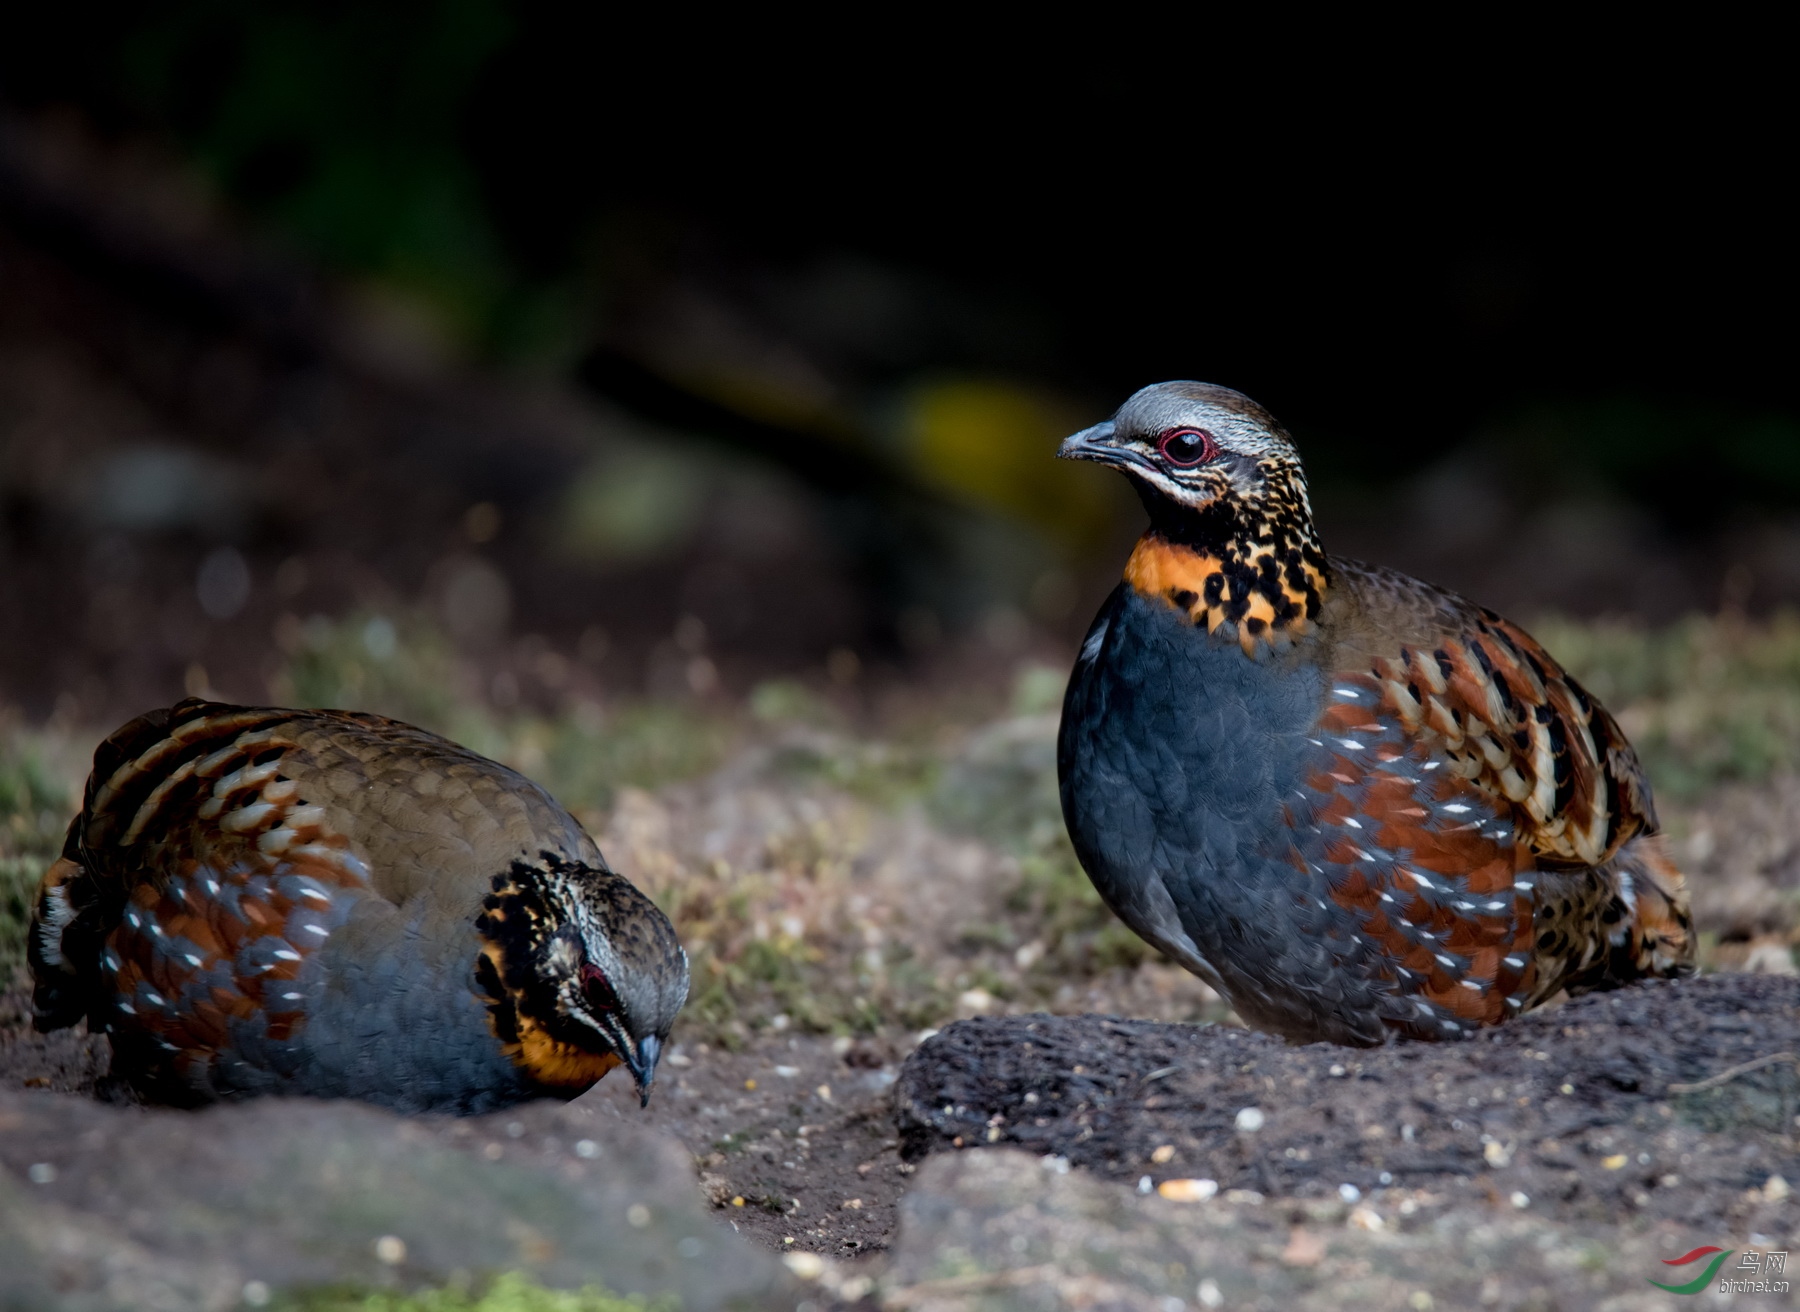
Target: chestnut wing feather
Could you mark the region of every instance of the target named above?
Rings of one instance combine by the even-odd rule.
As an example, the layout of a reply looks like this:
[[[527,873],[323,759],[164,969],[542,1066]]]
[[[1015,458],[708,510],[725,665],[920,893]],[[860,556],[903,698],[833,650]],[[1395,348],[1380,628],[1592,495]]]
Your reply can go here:
[[[1492,612],[1397,572],[1337,560],[1333,572],[1356,601],[1355,618],[1341,633],[1334,663],[1339,670],[1371,674],[1380,684],[1384,704],[1411,733],[1441,749],[1451,767],[1481,791],[1511,807],[1522,838],[1541,865],[1594,867],[1608,860],[1633,836],[1658,832],[1650,789],[1635,754],[1613,717],[1526,632]]]
[[[1534,985],[1532,876],[1528,851],[1519,844],[1509,809],[1449,767],[1434,746],[1411,732],[1382,700],[1382,687],[1372,675],[1333,678],[1329,703],[1314,727],[1302,782],[1288,808],[1289,860],[1301,876],[1296,898],[1321,897],[1334,928],[1326,931],[1357,955],[1367,954],[1367,971],[1377,983],[1376,1013],[1387,1028],[1421,1038],[1443,1038],[1502,1021],[1522,1008]]]
[[[40,1027],[67,1025],[84,1012],[100,1025],[122,1010],[133,1028],[201,1061],[224,1044],[230,1021],[256,1013],[268,1019],[268,1038],[282,1040],[303,1022],[292,985],[306,959],[335,934],[357,931],[351,913],[358,899],[402,905],[429,885],[440,889],[425,911],[473,922],[493,873],[545,849],[571,860],[599,861],[590,837],[545,792],[508,770],[421,730],[366,714],[237,707],[190,700],[131,721],[102,743],[63,857],[43,882],[33,958]]]

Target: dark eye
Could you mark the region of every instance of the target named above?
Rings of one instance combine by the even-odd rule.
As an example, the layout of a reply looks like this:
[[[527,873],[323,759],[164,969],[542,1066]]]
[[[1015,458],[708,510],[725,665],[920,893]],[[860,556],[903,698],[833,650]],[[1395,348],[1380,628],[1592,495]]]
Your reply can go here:
[[[1159,445],[1159,450],[1163,457],[1175,466],[1186,468],[1198,465],[1216,452],[1216,447],[1209,433],[1204,430],[1187,428],[1174,430],[1162,436]]]
[[[612,1011],[617,1009],[618,1004],[616,996],[610,984],[603,973],[590,963],[582,968],[582,980],[584,995],[589,1007],[595,1011]]]

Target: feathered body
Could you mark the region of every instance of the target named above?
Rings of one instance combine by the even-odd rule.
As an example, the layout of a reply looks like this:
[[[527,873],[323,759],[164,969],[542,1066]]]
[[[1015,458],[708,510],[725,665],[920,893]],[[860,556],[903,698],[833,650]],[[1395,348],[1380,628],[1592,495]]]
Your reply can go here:
[[[1554,995],[1693,971],[1693,945],[1684,881],[1662,846],[1648,782],[1616,721],[1524,631],[1458,596],[1398,573],[1327,556],[1317,542],[1297,454],[1273,418],[1230,390],[1186,382],[1144,389],[1109,423],[1070,438],[1062,454],[1115,465],[1133,478],[1152,522],[1086,638],[1066,696],[1058,754],[1064,812],[1080,860],[1108,904],[1138,933],[1218,989],[1250,1024],[1298,1039],[1370,1045],[1393,1035],[1446,1039],[1500,1022]]]
[[[647,1093],[659,1049],[687,992],[687,960],[667,919],[631,884],[608,869],[589,835],[541,788],[508,769],[422,730],[369,714],[236,707],[193,701],[134,720],[102,743],[62,857],[42,881],[30,946],[37,1027],[48,1030],[84,1019],[112,1037],[115,1074],[154,1099],[187,1102],[270,1093],[359,1098],[404,1110],[484,1111],[540,1095],[574,1096],[623,1061]]]

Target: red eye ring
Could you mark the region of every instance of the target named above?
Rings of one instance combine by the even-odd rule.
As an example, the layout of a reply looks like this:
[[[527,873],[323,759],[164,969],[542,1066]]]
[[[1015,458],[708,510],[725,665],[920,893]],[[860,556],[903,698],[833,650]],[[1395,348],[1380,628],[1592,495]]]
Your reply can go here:
[[[1203,429],[1195,428],[1180,428],[1164,433],[1159,442],[1158,449],[1163,458],[1178,468],[1193,468],[1216,456],[1218,448],[1210,433]]]

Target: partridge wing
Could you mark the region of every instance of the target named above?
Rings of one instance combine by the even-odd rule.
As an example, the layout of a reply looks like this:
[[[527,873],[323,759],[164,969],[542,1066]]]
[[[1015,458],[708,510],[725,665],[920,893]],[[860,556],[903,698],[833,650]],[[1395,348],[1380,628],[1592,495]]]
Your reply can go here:
[[[1336,666],[1377,680],[1381,707],[1411,735],[1437,748],[1450,768],[1512,815],[1520,838],[1541,865],[1592,868],[1612,858],[1629,838],[1658,830],[1650,789],[1634,752],[1613,717],[1527,633],[1492,612],[1394,572],[1338,561],[1336,573],[1359,604],[1359,623],[1340,647]]]
[[[349,836],[333,825],[285,768],[294,750],[291,713],[189,702],[131,723],[102,745],[67,855],[79,870],[70,893],[80,909],[66,941],[72,961],[85,955],[91,1020],[160,1049],[177,1070],[194,1081],[218,1053],[233,1045],[279,1065],[281,1048],[304,1023],[303,970],[370,891],[370,869]]]

